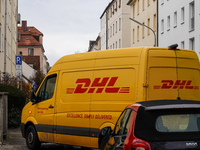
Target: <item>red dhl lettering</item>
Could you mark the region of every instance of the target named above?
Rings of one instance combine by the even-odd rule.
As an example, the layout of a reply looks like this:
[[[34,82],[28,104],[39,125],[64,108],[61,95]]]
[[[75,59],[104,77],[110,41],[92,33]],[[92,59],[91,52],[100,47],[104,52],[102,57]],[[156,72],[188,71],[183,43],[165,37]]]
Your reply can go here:
[[[79,114],[73,113],[69,113],[65,116],[67,116],[67,118],[76,118],[91,119],[99,119],[112,120],[113,119],[112,115],[106,115],[94,114],[96,115],[90,114]]]
[[[129,93],[130,89],[130,87],[114,87],[115,84],[118,78],[119,77],[105,77],[103,78],[95,78],[93,82],[90,81],[92,80],[88,78],[78,79],[77,79],[76,83],[79,84],[75,87],[77,88],[67,88],[67,89],[66,93],[69,94],[92,93],[102,93],[104,91],[106,93]]]
[[[193,86],[191,85],[192,81],[193,80],[178,80],[174,82],[173,80],[163,80],[161,81],[162,85],[158,85],[154,86],[154,89],[191,89],[198,90],[199,88],[199,86]]]

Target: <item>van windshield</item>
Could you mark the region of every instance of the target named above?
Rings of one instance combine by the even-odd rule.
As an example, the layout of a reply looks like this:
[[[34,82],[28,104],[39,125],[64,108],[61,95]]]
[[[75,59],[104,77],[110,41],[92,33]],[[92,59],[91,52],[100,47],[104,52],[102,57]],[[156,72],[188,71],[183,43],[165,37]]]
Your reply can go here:
[[[181,114],[177,115],[171,114],[173,115],[165,115],[159,116],[156,120],[155,126],[157,131],[162,132],[195,132],[200,131],[200,114]]]
[[[169,109],[149,110],[145,110],[145,108],[144,107],[140,107],[137,114],[136,119],[134,131],[136,137],[150,142],[157,141],[167,141],[188,140],[200,140],[200,110],[199,108],[195,108],[173,109]]]

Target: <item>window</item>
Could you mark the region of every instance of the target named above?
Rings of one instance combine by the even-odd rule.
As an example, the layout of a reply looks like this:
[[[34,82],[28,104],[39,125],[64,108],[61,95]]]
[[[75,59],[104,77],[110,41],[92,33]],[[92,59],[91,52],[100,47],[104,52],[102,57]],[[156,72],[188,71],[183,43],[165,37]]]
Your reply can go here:
[[[150,18],[148,18],[147,22],[147,26],[150,27]],[[150,35],[150,29],[148,29],[147,34]]]
[[[121,6],[121,0],[119,0],[119,9]]]
[[[153,29],[155,31],[156,31],[156,27],[157,21],[156,14],[154,14]]]
[[[191,50],[195,50],[195,43],[194,38],[191,38],[189,41],[189,49]]]
[[[119,30],[121,30],[121,18],[119,18]]]
[[[137,41],[139,41],[139,25],[137,28]]]
[[[169,32],[170,28],[170,16],[168,16],[167,19],[167,29]]]
[[[143,12],[144,10],[144,0],[142,0],[142,4],[143,2],[142,7]]]
[[[177,27],[177,12],[174,12],[174,27]]]
[[[181,48],[184,49],[185,48],[185,44],[183,40],[181,43]]]
[[[114,42],[113,45],[113,50],[115,47],[114,46]]]
[[[107,34],[108,38],[109,40],[109,38],[109,28],[107,33],[108,35]]]
[[[135,16],[135,2],[133,5],[133,19]]]
[[[185,10],[183,6],[181,9],[181,23],[184,23],[185,19]]]
[[[115,46],[116,44],[116,50],[117,48],[117,40],[116,42]]]
[[[114,23],[113,26],[113,36],[114,34],[115,27],[114,29]]]
[[[200,131],[200,127],[199,122],[200,114],[180,114],[174,115],[174,114],[172,115],[165,115],[159,116],[156,120],[156,130],[160,132],[195,132]]]
[[[164,33],[164,19],[162,19],[161,22],[161,34]]]
[[[28,56],[33,56],[34,54],[34,48],[28,48]]]
[[[121,39],[119,39],[119,48],[121,48]]]
[[[110,28],[110,37],[112,37],[112,25]]]
[[[135,29],[133,29],[133,44],[135,41]]]
[[[144,38],[144,27],[143,25],[142,28],[142,38]],[[144,25],[144,21],[143,24]]]
[[[117,20],[116,23],[116,31],[115,31],[117,34]]]
[[[147,6],[150,6],[150,0],[147,0]]]
[[[1,38],[1,27],[0,30],[0,53],[2,49],[1,46],[2,41]]]
[[[114,130],[114,134],[117,135],[123,135],[127,133],[128,131],[128,129],[130,118],[132,111],[131,109],[126,109],[121,115],[117,122]]]
[[[190,4],[190,21],[189,19],[190,23],[190,30],[194,30],[194,25],[195,21],[194,18],[195,20],[194,16],[195,18],[194,13],[194,2],[193,2],[191,3]]]
[[[137,15],[139,15],[139,5],[140,7],[139,2],[141,1],[138,0],[137,7]]]
[[[38,96],[37,96],[40,102],[41,101],[47,100],[52,98],[54,94],[55,85],[56,83],[56,79],[57,75],[55,74],[53,75],[51,75],[46,78],[41,87],[38,93]]]

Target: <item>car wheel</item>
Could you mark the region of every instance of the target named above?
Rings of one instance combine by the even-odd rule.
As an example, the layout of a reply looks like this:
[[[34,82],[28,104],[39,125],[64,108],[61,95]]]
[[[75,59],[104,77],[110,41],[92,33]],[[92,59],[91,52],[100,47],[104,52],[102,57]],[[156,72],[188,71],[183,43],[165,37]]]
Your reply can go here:
[[[26,137],[26,144],[28,148],[32,150],[36,150],[39,149],[39,148],[41,144],[41,142],[39,141],[37,133],[33,125],[31,125],[27,128]]]
[[[102,140],[100,146],[100,150],[104,150],[106,145],[109,140],[109,136],[105,136]]]

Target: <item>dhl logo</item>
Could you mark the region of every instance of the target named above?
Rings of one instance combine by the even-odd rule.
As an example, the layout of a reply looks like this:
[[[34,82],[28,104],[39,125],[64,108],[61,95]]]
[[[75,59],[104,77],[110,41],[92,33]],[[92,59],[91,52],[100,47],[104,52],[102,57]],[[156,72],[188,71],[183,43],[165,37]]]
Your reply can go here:
[[[154,86],[154,89],[178,89],[176,88],[181,89],[193,89],[198,90],[199,88],[199,86],[191,86],[192,80],[178,80],[175,82],[172,80],[163,80],[161,81],[162,85]]]
[[[103,78],[95,78],[93,82],[90,81],[92,80],[88,78],[78,79],[77,79],[76,83],[79,84],[75,87],[77,88],[67,88],[67,89],[66,93],[69,94],[88,93],[102,93],[104,91],[106,93],[129,93],[130,89],[130,87],[114,87],[115,84],[118,78],[119,77],[105,77]]]

